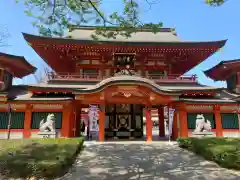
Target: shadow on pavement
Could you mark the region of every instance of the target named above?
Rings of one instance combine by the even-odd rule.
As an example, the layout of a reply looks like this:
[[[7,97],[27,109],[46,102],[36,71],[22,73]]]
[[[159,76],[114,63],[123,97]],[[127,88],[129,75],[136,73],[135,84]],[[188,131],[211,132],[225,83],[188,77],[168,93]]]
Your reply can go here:
[[[74,167],[71,172],[61,179],[72,180],[134,180],[138,179],[145,180],[163,180],[167,179],[172,180],[196,180],[200,179],[213,180],[237,180],[240,176],[240,172],[219,168],[215,163],[209,162],[185,150],[180,149],[177,145],[170,145],[165,142],[156,142],[148,144],[144,142],[122,142],[117,143],[113,142],[107,142],[100,144],[97,143],[89,144],[81,154],[77,160]]]

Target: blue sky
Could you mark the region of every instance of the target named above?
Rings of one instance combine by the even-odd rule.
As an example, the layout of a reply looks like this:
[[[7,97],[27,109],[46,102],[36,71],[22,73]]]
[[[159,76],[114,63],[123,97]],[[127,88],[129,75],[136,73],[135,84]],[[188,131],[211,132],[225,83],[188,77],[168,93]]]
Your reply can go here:
[[[197,74],[200,83],[208,85],[221,86],[226,85],[222,82],[214,82],[203,74],[202,71],[208,69],[223,60],[230,60],[240,58],[240,53],[239,49],[240,43],[240,37],[239,33],[240,25],[239,21],[240,17],[239,9],[240,5],[240,0],[229,0],[226,4],[221,7],[215,8],[210,7],[204,4],[204,0],[148,0],[158,2],[158,3],[152,5],[150,10],[145,2],[141,7],[141,17],[143,22],[156,22],[161,21],[164,23],[164,27],[176,27],[177,33],[181,39],[189,41],[207,41],[228,39],[226,46],[219,52],[209,58],[186,74]],[[24,6],[21,4],[15,4],[15,0],[6,0],[1,2],[0,7],[0,25],[6,26],[11,34],[11,38],[9,38],[8,43],[11,46],[0,48],[0,51],[11,54],[23,56],[32,64],[42,70],[46,65],[43,61],[27,44],[23,38],[21,32],[24,32],[32,34],[37,34],[37,30],[31,25],[32,19],[24,15]],[[102,8],[106,13],[119,9],[121,6],[120,0],[104,0],[104,4]],[[35,79],[33,75],[31,75],[21,80],[16,80],[15,83],[34,83]],[[140,0],[138,1],[142,2],[145,0]]]

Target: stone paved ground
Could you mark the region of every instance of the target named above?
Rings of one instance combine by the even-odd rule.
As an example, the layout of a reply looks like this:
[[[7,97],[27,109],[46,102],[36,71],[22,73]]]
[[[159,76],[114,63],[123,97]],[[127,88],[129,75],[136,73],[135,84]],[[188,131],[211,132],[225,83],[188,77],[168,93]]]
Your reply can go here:
[[[214,163],[206,161],[190,152],[180,149],[176,144],[170,145],[166,142],[153,142],[148,144],[145,142],[107,142],[100,144],[96,143],[90,144],[90,142],[86,142],[87,147],[84,150],[79,156],[75,165],[71,172],[64,177],[59,179],[66,180],[135,180],[139,179],[144,180],[203,180],[235,180],[240,179],[240,172],[220,168]]]

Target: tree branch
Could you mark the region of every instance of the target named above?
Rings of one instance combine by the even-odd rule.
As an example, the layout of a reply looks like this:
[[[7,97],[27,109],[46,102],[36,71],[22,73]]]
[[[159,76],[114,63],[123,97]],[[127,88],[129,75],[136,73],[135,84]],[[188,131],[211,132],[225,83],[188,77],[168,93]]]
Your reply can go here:
[[[72,26],[77,26],[93,24],[102,24],[102,28],[101,26],[96,27],[95,36],[102,36],[106,38],[116,38],[117,34],[123,36],[127,38],[131,36],[132,33],[136,32],[136,28],[145,28],[152,29],[152,33],[157,33],[162,26],[162,22],[156,23],[145,23],[140,20],[139,8],[142,3],[138,3],[137,0],[120,0],[123,1],[124,8],[113,12],[109,16],[105,16],[103,12],[99,9],[99,3],[103,1],[100,0],[22,0],[25,4],[26,9],[25,13],[29,16],[35,19],[34,26],[38,28],[40,34],[47,36],[58,36],[62,37],[67,29],[71,29]],[[229,0],[200,0],[211,6],[218,6]],[[148,10],[151,10],[153,4],[156,4],[160,2],[160,0],[143,0],[149,6]],[[114,29],[110,29],[106,28],[109,24],[115,27]]]

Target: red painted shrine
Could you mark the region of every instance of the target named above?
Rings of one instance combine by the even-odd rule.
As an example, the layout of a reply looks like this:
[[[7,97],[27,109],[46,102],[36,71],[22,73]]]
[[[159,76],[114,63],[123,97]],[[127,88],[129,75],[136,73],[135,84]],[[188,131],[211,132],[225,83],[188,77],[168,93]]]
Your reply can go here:
[[[197,115],[202,115],[211,122],[212,131],[215,136],[240,136],[238,114],[240,113],[238,100],[240,83],[240,75],[239,60],[223,62],[209,70],[205,71],[206,75],[215,80],[227,81],[227,88],[222,88],[205,86],[198,83],[196,75],[185,76],[183,75],[223,47],[226,41],[195,42],[183,41],[170,29],[164,28],[154,35],[148,29],[137,31],[129,40],[119,36],[115,39],[101,39],[97,42],[90,38],[95,28],[89,27],[73,28],[69,34],[68,38],[58,38],[44,37],[27,34],[23,34],[24,38],[40,57],[50,66],[53,71],[47,73],[42,83],[25,85],[12,85],[12,77],[20,78],[34,72],[36,68],[29,64],[24,58],[0,53],[1,82],[0,101],[0,138],[6,137],[9,113],[9,107],[11,107],[12,122],[11,127],[11,138],[28,138],[37,136],[40,121],[50,113],[55,114],[58,136],[65,137],[74,137],[80,135],[80,129],[81,119],[87,119],[88,108],[91,103],[99,107],[98,130],[99,141],[113,138],[117,139],[126,138],[134,139],[139,138],[144,138],[144,132],[146,129],[146,140],[151,142],[153,134],[153,126],[158,125],[159,137],[165,137],[167,133],[168,117],[168,108],[175,108],[173,123],[172,139],[190,136],[195,128]]]

